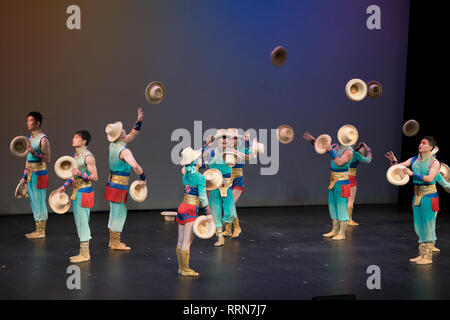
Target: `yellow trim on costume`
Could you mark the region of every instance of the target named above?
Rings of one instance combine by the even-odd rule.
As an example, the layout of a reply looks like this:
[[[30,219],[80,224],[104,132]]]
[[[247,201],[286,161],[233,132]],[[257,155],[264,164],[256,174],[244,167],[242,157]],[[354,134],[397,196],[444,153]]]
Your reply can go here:
[[[46,164],[46,163],[42,161],[43,162],[28,162],[26,167],[27,167],[28,172],[27,177],[27,181],[30,182],[31,182],[31,177],[34,172],[45,170],[47,169]]]
[[[348,171],[346,172],[338,172],[330,171],[330,183],[328,189],[331,190],[335,185],[337,181],[349,180],[348,179]]]
[[[111,175],[110,176],[110,180],[112,183],[124,185],[128,185],[130,177],[129,176]]]
[[[423,196],[430,194],[436,193],[437,191],[436,185],[434,184],[430,185],[415,185],[414,187],[414,191],[415,199],[414,204],[415,206],[419,206],[420,204],[420,202]]]
[[[357,168],[349,168],[348,174],[351,175],[356,176],[357,172]]]
[[[232,181],[231,177],[229,178],[225,178],[223,179],[223,183],[221,187],[219,187],[220,193],[222,198],[223,197],[227,197],[227,194],[228,188],[232,186]]]
[[[91,181],[86,181],[83,179],[75,178],[73,182],[73,192],[70,199],[72,200],[76,200],[76,195],[78,190],[84,188],[91,187],[92,185]]]
[[[200,202],[200,200],[198,196],[188,194],[184,194],[183,201],[183,203],[194,205],[198,207]]]

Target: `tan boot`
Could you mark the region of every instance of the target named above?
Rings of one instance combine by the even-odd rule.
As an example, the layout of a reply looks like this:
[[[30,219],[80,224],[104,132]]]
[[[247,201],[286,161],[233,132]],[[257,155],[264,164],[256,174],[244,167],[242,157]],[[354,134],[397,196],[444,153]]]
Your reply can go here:
[[[181,274],[181,271],[183,268],[181,253],[181,248],[177,246],[176,249],[177,258],[178,266],[178,274]]]
[[[419,265],[433,264],[432,263],[432,250],[434,246],[434,242],[426,242],[425,245],[425,252],[423,257],[417,261],[415,262]]]
[[[132,249],[124,244],[125,243],[120,242],[120,237],[121,233],[119,232],[117,232],[111,231],[112,235],[111,249],[114,250],[118,250],[127,251]]]
[[[89,241],[83,241],[85,242],[80,242],[80,251],[79,255],[69,258],[72,263],[77,263],[81,262],[88,261],[90,260],[89,245]]]
[[[339,221],[337,219],[333,219],[332,222],[332,228],[330,232],[329,233],[323,234],[323,237],[329,238],[333,237],[338,234],[339,230]]]
[[[232,236],[231,227],[231,223],[224,223],[225,227],[225,231],[223,232],[223,236],[226,237],[230,237]]]
[[[199,274],[189,267],[190,251],[188,250],[184,250],[186,251],[181,250],[180,252],[182,260],[182,266],[181,275],[184,276],[198,276]]]
[[[25,235],[28,239],[34,239],[45,238],[45,234],[46,222],[45,220],[43,221],[35,221],[36,227],[36,231],[32,232]]]
[[[347,225],[352,226],[357,226],[360,224],[352,220],[353,207],[348,207],[349,220],[347,224]]]
[[[219,246],[223,246],[224,244],[224,238],[222,232],[222,228],[216,228],[216,235],[218,239],[218,240],[215,244],[214,242],[214,246],[218,247]]]
[[[237,238],[240,234],[242,231],[240,227],[239,220],[237,216],[233,221],[233,225],[234,229],[232,236],[232,238]]]
[[[410,259],[409,261],[413,262],[417,262],[418,260],[422,259],[425,253],[425,245],[426,244],[423,243],[419,244],[419,256],[418,256],[415,258]]]
[[[340,221],[339,224],[339,233],[333,237],[332,236],[332,240],[345,240],[345,233],[346,229],[347,221]]]
[[[435,246],[434,245],[432,252],[437,253],[441,252],[440,251],[440,249],[439,249]]]

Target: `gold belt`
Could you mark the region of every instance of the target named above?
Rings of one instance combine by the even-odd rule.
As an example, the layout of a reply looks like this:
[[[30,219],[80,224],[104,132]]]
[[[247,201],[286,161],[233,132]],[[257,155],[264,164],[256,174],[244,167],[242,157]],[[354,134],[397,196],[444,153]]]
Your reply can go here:
[[[232,184],[232,180],[231,177],[229,178],[225,178],[223,179],[223,183],[219,188],[221,196],[222,197],[227,197],[227,193],[228,189]]]
[[[357,168],[349,168],[348,174],[351,175],[356,176],[357,172]]]
[[[91,181],[86,181],[83,179],[75,178],[73,184],[73,192],[70,199],[72,200],[76,200],[76,195],[78,190],[84,188],[91,187],[92,185]]]
[[[420,204],[420,202],[423,196],[430,194],[436,193],[437,191],[436,185],[434,184],[432,185],[415,185],[414,188],[415,199],[414,204],[415,206],[419,206]]]
[[[198,207],[199,205],[200,200],[198,196],[187,194],[185,192],[183,199],[183,203],[194,205]]]
[[[348,171],[346,172],[338,172],[330,171],[330,183],[328,188],[330,191],[334,187],[336,182],[339,181],[348,180]]]
[[[243,176],[243,168],[232,168],[231,177],[231,181],[233,181],[236,177],[240,177]]]
[[[27,181],[30,182],[31,182],[31,177],[34,172],[45,170],[47,169],[46,164],[45,162],[28,162],[27,165],[28,174],[27,175]]]
[[[129,178],[131,177],[127,176],[113,175],[110,174],[110,179],[109,179],[112,183],[124,185],[128,185],[129,183]]]

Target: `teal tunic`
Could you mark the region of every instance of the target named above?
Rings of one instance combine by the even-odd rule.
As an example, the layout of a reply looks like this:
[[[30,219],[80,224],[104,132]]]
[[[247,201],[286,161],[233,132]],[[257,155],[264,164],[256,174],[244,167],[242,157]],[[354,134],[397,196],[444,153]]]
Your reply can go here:
[[[46,193],[47,189],[38,189],[37,186],[38,175],[44,174],[48,174],[47,169],[42,171],[38,171],[33,173],[31,177],[31,181],[27,183],[30,203],[35,221],[46,221],[48,218],[48,212],[46,204]],[[42,154],[41,141],[44,137],[48,137],[44,133],[40,131],[35,135],[29,136],[30,143],[33,148],[37,153]],[[28,153],[27,158],[27,162],[41,162],[42,160],[34,156],[30,153]]]
[[[85,208],[81,206],[83,193],[86,192],[92,192],[92,187],[88,188],[83,188],[78,190],[76,195],[76,199],[72,201],[73,205],[73,209],[74,217],[78,235],[81,242],[89,241],[91,239],[91,235],[89,223],[90,219],[90,208]],[[86,164],[86,158],[93,155],[90,151],[85,148],[76,153],[74,157],[76,161],[78,169],[80,170],[81,174],[90,174]]]
[[[419,239],[418,243],[433,242],[437,240],[435,229],[436,223],[436,213],[433,209],[433,201],[438,201],[438,195],[437,192],[429,195],[423,196],[418,206],[414,205],[416,196],[413,197],[413,209],[414,225],[415,231]],[[437,161],[434,156],[429,156],[423,159],[420,156],[413,158],[411,169],[415,174],[428,175],[431,167],[434,161]],[[434,185],[440,175],[438,173],[431,183],[426,183],[415,178],[413,178],[413,183],[416,185]]]
[[[222,197],[218,188],[209,192],[209,202],[211,213],[213,217],[216,224],[216,228],[220,228],[223,226],[223,222],[226,223],[232,223],[235,218],[237,214],[232,191],[231,186],[227,190],[227,197]],[[224,178],[231,178],[232,168],[226,165],[223,159],[222,153],[215,149],[213,153],[214,155],[212,160],[209,165],[210,168],[217,169],[221,172]]]
[[[128,163],[120,159],[120,154],[126,147],[126,143],[121,141],[111,142],[109,148],[109,166],[110,172],[117,172],[124,173],[129,175],[131,167]],[[110,212],[108,224],[108,228],[115,232],[122,232],[124,224],[126,220],[127,214],[127,207],[126,203],[116,203],[110,201]]]
[[[347,198],[342,196],[342,188],[349,185],[349,180],[342,181],[337,181],[332,189],[328,191],[328,201],[329,213],[332,220],[347,221],[349,220],[349,217],[347,209]],[[349,161],[343,165],[339,166],[331,159],[330,165],[331,171],[343,172],[347,172],[350,167],[351,161]],[[334,146],[334,149],[339,158],[344,152],[344,151],[353,149],[351,147],[341,146]]]

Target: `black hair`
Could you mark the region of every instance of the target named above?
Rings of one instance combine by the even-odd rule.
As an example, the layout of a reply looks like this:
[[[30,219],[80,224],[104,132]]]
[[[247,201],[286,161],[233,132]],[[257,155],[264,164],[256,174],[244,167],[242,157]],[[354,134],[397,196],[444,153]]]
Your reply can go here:
[[[42,126],[42,123],[43,119],[42,114],[36,111],[33,111],[29,113],[27,117],[29,117],[29,116],[33,117],[35,121],[39,121],[39,126]]]
[[[437,143],[436,139],[432,136],[427,136],[423,137],[423,139],[428,140],[429,143],[433,148],[436,147]]]
[[[76,132],[75,131],[74,135],[80,135],[83,140],[86,140],[86,146],[88,145],[91,140],[91,136],[89,132],[86,130],[80,130]]]

